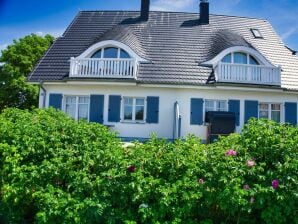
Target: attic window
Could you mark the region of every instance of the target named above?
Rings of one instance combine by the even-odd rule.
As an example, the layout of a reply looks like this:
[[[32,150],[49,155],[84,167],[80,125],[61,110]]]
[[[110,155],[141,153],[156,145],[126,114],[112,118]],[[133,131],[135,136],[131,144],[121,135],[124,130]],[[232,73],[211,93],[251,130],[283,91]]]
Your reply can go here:
[[[247,53],[241,52],[233,52],[229,54],[228,54],[223,58],[222,58],[221,62],[224,63],[242,64],[253,65],[260,65],[260,64],[257,59],[253,56]]]
[[[124,59],[128,59],[132,57],[127,53],[127,52],[120,48],[112,47],[107,47],[98,50],[90,57],[93,58],[106,58],[111,59],[115,58],[115,59],[119,58]]]
[[[255,38],[263,38],[263,37],[259,29],[251,29],[251,31]]]

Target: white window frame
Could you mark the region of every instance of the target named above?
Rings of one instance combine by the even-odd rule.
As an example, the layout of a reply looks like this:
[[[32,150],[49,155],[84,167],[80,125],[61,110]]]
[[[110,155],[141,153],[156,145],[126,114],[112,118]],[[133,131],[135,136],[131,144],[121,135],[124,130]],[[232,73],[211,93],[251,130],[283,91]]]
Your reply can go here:
[[[63,98],[63,110],[67,115],[66,110],[66,101],[67,97],[74,97],[76,98],[75,107],[75,116],[74,120],[78,121],[79,104],[83,104],[78,102],[80,97],[85,97],[89,98],[88,109],[88,114],[87,112],[88,116],[87,120],[89,123],[90,115],[90,96],[88,95],[64,95]]]
[[[272,111],[278,111],[276,110],[272,110],[272,106],[273,104],[277,104],[280,105],[280,111],[279,109],[280,115],[280,122],[278,123],[282,123],[283,122],[282,117],[283,119],[283,103],[277,102],[259,102],[258,107],[258,118],[261,119],[260,114],[260,106],[261,104],[265,104],[268,105],[268,119],[271,120],[272,120]]]
[[[100,50],[101,50],[101,57],[98,59],[111,59],[109,58],[105,58],[104,56],[104,52],[106,48],[116,48],[117,50],[117,58],[110,58],[113,59],[133,59],[133,58],[128,52],[121,48],[117,46],[106,46],[102,48],[101,48],[94,52],[90,57],[94,55],[93,54],[94,54]],[[122,50],[127,53],[130,57],[131,58],[120,58],[121,50]]]
[[[262,64],[255,56],[249,53],[240,51],[236,51],[238,52],[232,52],[223,57],[220,62],[223,63],[229,63],[227,62],[222,62],[223,58],[230,54],[231,54],[231,64],[247,65],[251,65],[250,62],[250,56],[254,58],[259,64],[255,66],[261,66]],[[235,54],[237,53],[241,53],[246,55],[246,64],[235,63],[234,60],[235,62]]]
[[[240,46],[236,46],[225,49],[216,56],[212,59],[201,64],[211,66],[215,69],[217,67],[218,63],[220,63],[223,58],[230,53],[237,52],[243,52],[251,55],[262,65],[272,67],[277,67],[270,62],[258,51],[254,49],[248,47]]]
[[[126,123],[146,123],[147,109],[147,98],[145,97],[127,96],[123,96],[121,100],[121,122]],[[124,98],[131,98],[133,99],[132,112],[132,120],[125,120],[124,118],[125,102]],[[137,120],[135,119],[136,115],[136,99],[143,99],[144,101],[144,115],[143,120]]]
[[[228,102],[227,100],[213,99],[205,99],[204,102],[204,109],[205,113],[207,112],[206,107],[206,102],[208,101],[212,101],[213,103],[213,110],[208,110],[211,111],[228,111]],[[220,101],[224,102],[225,106],[224,110],[218,110],[217,105],[218,101],[219,103]]]
[[[91,46],[80,55],[73,59],[81,59],[90,58],[94,53],[100,49],[110,47],[120,48],[127,52],[131,57],[131,58],[135,59],[138,63],[141,62],[147,62],[149,61],[141,57],[135,52],[127,45],[117,41],[111,40],[105,40],[107,41],[102,41],[94,44]]]

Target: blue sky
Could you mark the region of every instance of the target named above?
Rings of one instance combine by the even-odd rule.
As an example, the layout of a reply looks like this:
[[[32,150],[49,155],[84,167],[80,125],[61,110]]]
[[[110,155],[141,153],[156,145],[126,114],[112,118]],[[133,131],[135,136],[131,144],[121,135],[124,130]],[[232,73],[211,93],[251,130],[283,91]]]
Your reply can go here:
[[[139,10],[141,0],[0,0],[0,50],[3,49],[15,39],[31,33],[42,35],[49,33],[57,37],[62,34],[65,29],[79,10]],[[235,15],[262,18],[269,20],[283,40],[285,44],[294,49],[298,50],[298,0],[210,0],[210,11],[214,14]],[[199,12],[199,0],[151,0],[151,10],[182,11],[195,12]]]

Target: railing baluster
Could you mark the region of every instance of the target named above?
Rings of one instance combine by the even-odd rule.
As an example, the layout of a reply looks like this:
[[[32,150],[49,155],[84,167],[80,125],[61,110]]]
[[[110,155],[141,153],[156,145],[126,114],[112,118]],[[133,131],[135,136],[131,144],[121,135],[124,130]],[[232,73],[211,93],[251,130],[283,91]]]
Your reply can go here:
[[[120,61],[119,70],[119,75],[122,76],[123,76],[123,65],[124,61]]]
[[[72,58],[70,62],[70,68],[69,77],[93,77],[97,78],[101,77],[106,78],[104,77],[111,78],[116,77],[131,78],[135,78],[136,73],[138,64],[135,59],[76,59]]]
[[[253,65],[224,63],[220,62],[222,63],[219,63],[216,69],[216,75],[217,81],[230,82],[234,82],[257,84],[261,84],[280,85],[281,75],[281,71],[280,67],[276,68],[277,67],[273,67],[258,65]]]

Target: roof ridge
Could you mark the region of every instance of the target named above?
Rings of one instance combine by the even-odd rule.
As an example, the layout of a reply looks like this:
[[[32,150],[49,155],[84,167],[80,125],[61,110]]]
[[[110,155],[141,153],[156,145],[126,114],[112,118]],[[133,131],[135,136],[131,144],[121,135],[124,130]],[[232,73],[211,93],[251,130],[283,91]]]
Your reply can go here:
[[[230,15],[218,14],[210,13],[211,16],[221,16],[230,17],[243,18],[252,19],[268,21],[266,20],[268,19],[259,17],[246,16]],[[136,12],[134,13],[139,12],[141,11],[135,10],[81,10],[78,12]],[[193,12],[175,11],[159,11],[153,10],[149,12],[160,13],[170,13],[187,14],[194,14],[198,15],[201,14],[197,12]]]

